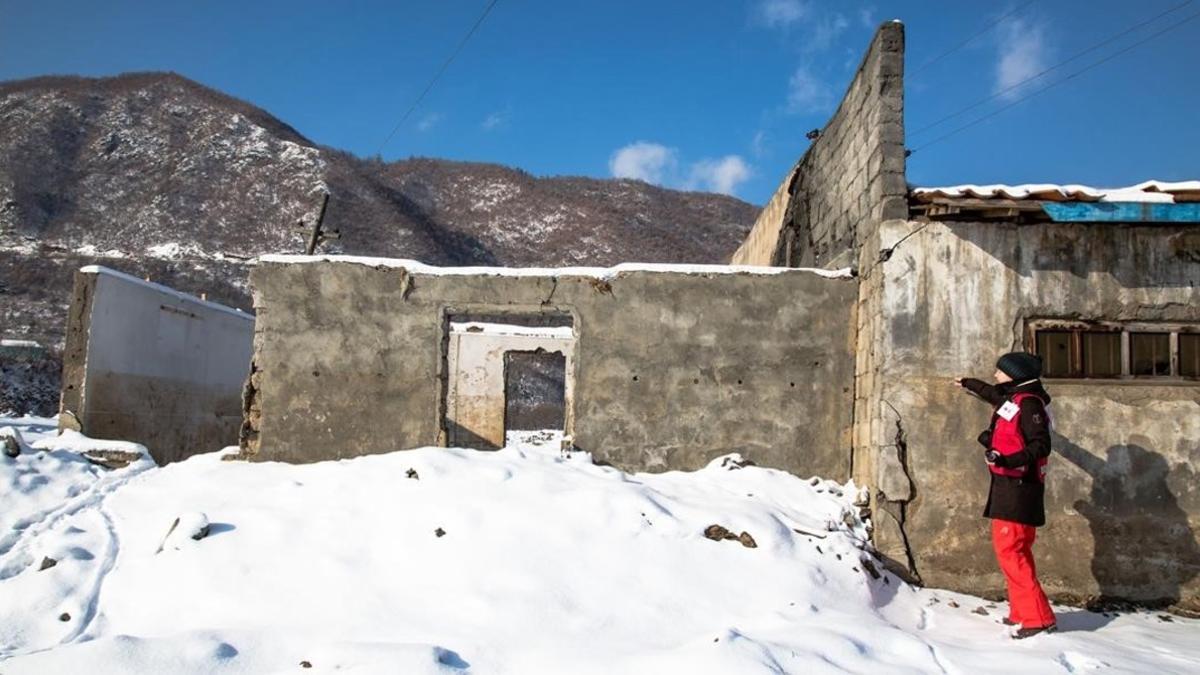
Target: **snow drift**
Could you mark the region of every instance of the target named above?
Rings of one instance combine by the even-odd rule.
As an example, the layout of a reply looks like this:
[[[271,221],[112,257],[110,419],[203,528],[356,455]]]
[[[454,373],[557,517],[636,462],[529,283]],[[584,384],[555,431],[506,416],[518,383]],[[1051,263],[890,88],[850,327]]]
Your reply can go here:
[[[0,499],[6,506],[0,545],[0,668],[6,673],[144,672],[209,673],[332,672],[477,673],[687,673],[1057,671],[1110,667],[1119,670],[1193,671],[1200,662],[1200,639],[1194,622],[1138,613],[1117,618],[1058,608],[1064,632],[1013,646],[999,622],[1004,610],[978,598],[911,588],[882,570],[871,552],[855,486],[802,478],[724,457],[700,471],[633,475],[593,464],[587,454],[561,456],[553,439],[526,440],[494,453],[430,448],[307,465],[229,462],[216,452],[160,468],[138,460],[121,469],[100,469],[59,446],[87,444],[81,437],[53,437],[48,428],[25,422],[25,438],[39,448],[0,463]]]

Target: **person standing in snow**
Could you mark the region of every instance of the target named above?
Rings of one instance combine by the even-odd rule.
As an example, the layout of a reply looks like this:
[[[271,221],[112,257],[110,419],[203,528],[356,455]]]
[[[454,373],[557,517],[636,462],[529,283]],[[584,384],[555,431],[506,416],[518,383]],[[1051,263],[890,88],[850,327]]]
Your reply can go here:
[[[992,520],[992,536],[994,551],[1007,583],[1010,611],[1004,623],[1017,626],[1012,637],[1019,639],[1056,630],[1056,620],[1047,598],[1037,578],[1032,550],[1037,528],[1045,524],[1044,484],[1047,461],[1052,448],[1047,408],[1051,398],[1040,382],[1042,363],[1038,356],[1022,352],[1011,352],[1000,357],[994,374],[995,386],[973,378],[956,378],[956,383],[993,406],[994,410],[989,427],[978,439],[985,449],[985,460],[991,474],[991,484],[984,516]]]

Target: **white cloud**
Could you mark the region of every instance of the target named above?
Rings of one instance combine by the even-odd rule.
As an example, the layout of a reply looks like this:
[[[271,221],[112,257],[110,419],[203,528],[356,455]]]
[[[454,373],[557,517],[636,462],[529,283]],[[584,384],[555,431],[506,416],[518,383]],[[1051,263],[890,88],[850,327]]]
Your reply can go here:
[[[788,85],[787,110],[791,113],[812,113],[828,111],[833,102],[833,91],[829,85],[814,74],[811,68],[805,65],[801,65],[793,72]]]
[[[810,8],[808,3],[802,0],[761,0],[756,8],[755,13],[758,20],[770,28],[778,28],[787,29],[799,22],[809,15]]]
[[[864,28],[873,29],[876,27],[876,22],[874,14],[876,9],[873,5],[868,7],[860,8],[858,12],[860,23]]]
[[[754,155],[759,158],[763,157],[767,152],[767,131],[759,129],[755,134],[751,143],[751,148]]]
[[[1023,88],[1016,85],[1044,70],[1047,66],[1048,48],[1044,38],[1044,27],[1040,25],[1032,25],[1021,19],[1015,18],[1002,22],[999,34],[999,57],[996,69],[997,80],[995,90],[1005,98],[1015,98],[1021,94]]]
[[[639,141],[620,148],[610,157],[609,168],[612,175],[618,178],[631,178],[661,185],[674,171],[677,164],[677,151],[660,144],[643,141]]]
[[[814,22],[810,35],[803,43],[804,50],[809,52],[824,51],[832,47],[849,26],[849,22],[844,15],[837,13],[832,16],[824,17]]]
[[[509,111],[505,110],[491,113],[485,118],[481,124],[481,128],[486,131],[492,131],[501,127],[507,124],[509,117]]]
[[[737,186],[749,179],[752,173],[750,168],[740,156],[734,155],[729,155],[719,159],[705,159],[694,163],[691,167],[688,179],[684,186],[690,189],[701,188],[710,191],[729,195],[733,195]]]
[[[698,189],[727,194],[733,194],[737,187],[751,177],[753,171],[741,156],[731,155],[715,159],[705,158],[687,165],[686,170],[680,171],[679,154],[677,150],[658,143],[639,141],[620,148],[611,155],[609,162],[610,173],[615,177],[641,180],[655,185],[692,190]]]
[[[418,131],[423,132],[429,131],[441,121],[442,115],[436,112],[427,114],[418,122],[417,127]]]

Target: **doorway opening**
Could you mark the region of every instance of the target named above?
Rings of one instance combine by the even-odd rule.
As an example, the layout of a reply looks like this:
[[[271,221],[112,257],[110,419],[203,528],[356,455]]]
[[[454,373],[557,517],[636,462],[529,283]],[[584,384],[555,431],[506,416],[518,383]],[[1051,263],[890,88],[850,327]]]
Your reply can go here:
[[[505,433],[506,443],[514,443],[514,434],[520,436],[522,432],[563,431],[565,426],[566,382],[566,355],[561,352],[550,352],[540,348],[533,351],[507,351],[504,356],[505,400]]]
[[[444,359],[446,381],[442,425],[448,446],[491,450],[507,445],[510,432],[523,433],[546,430],[560,434],[567,433],[571,423],[575,336],[572,315],[559,313],[501,314],[448,314]]]

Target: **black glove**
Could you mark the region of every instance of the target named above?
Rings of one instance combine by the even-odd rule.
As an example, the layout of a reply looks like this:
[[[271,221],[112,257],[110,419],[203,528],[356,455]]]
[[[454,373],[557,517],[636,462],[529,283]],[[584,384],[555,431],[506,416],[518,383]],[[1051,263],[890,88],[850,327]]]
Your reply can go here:
[[[1001,468],[1007,468],[1007,462],[1006,457],[994,449],[991,449],[985,452],[985,459],[988,463]]]
[[[992,437],[993,433],[990,428],[981,432],[977,438],[977,440],[985,449],[990,450],[991,448]]]

